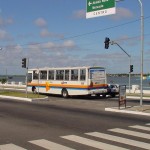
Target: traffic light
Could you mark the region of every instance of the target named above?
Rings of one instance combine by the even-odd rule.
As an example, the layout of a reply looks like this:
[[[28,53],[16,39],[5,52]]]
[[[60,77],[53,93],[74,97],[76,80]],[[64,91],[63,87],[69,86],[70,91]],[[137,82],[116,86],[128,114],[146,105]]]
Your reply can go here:
[[[133,72],[133,65],[130,65],[130,72]]]
[[[26,68],[26,58],[23,58],[22,61],[22,68]]]
[[[108,49],[109,48],[109,44],[110,40],[108,37],[106,37],[104,42],[105,44],[105,49]]]

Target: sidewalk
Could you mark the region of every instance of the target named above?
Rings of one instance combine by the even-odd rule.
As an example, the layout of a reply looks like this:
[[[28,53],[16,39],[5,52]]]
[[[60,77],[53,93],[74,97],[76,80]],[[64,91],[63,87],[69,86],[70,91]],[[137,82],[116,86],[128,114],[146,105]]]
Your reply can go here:
[[[140,105],[138,106],[128,106],[125,108],[126,107],[121,107],[119,110],[119,107],[111,107],[105,108],[105,111],[109,111],[113,112],[122,113],[132,114],[141,115],[150,116],[150,105],[144,105],[140,106]],[[140,97],[138,96],[127,96],[127,101],[132,100],[140,100]],[[148,101],[150,101],[150,97],[143,97],[143,100]]]
[[[105,108],[105,111],[115,112],[120,113],[132,114],[139,115],[150,116],[150,105],[144,105],[142,106],[136,106],[130,107],[132,106],[128,106],[125,108],[126,107],[121,107],[120,109],[117,107],[115,107]]]
[[[46,96],[43,98],[32,98],[18,97],[12,96],[0,95],[0,100],[1,98],[4,99],[14,100],[21,101],[25,101],[30,102],[37,101],[41,101],[48,100],[48,97]]]
[[[140,97],[138,96],[128,96],[125,98],[129,99],[133,99],[140,100]],[[148,97],[143,97],[143,100],[147,100],[150,101],[150,96],[146,96]]]

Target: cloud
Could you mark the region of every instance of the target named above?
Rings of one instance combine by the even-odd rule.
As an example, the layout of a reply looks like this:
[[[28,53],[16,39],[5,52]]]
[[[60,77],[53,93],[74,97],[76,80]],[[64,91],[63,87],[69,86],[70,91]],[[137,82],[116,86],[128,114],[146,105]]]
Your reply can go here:
[[[73,14],[73,18],[79,19],[86,18],[86,11],[84,10],[76,10],[78,11],[74,11]]]
[[[130,37],[126,35],[123,36],[118,38],[113,41],[115,41],[121,44],[124,44],[132,47],[135,46],[140,43],[140,36]]]
[[[2,67],[6,68],[8,67],[12,68],[16,67],[17,68],[19,66],[21,66],[22,50],[24,49],[19,45],[7,45],[7,47],[4,47],[2,53],[1,51],[0,60]],[[12,74],[14,73],[13,71]]]
[[[26,33],[22,34],[22,33],[16,36],[18,37],[16,38],[23,39],[35,38],[35,35],[32,33]]]
[[[107,54],[87,54],[84,58],[84,59],[91,60],[97,60],[95,59],[100,60],[100,59],[103,60],[105,63],[106,61],[104,60],[108,60],[107,61],[112,59],[115,60],[115,59],[118,60],[119,59],[120,60],[124,59],[124,54],[123,56],[121,52],[112,52],[114,53],[109,54],[111,53]]]
[[[12,24],[13,24],[14,21],[13,18],[6,18],[6,19],[0,16],[0,27],[5,26]]]
[[[42,44],[34,43],[30,44],[27,49],[26,53],[28,58],[29,58],[30,64],[30,68],[41,67],[46,67],[46,66],[50,67],[54,67],[58,66],[60,67],[64,66],[68,66],[69,63],[70,65],[75,58],[73,59],[72,55],[68,55],[68,53],[67,53],[69,49],[72,49],[72,46],[76,45],[71,41],[65,41],[61,43],[47,42]]]
[[[6,41],[10,40],[8,41],[12,40],[12,38],[9,34],[9,33],[4,30],[0,29],[0,40]]]
[[[68,40],[63,43],[63,47],[67,47],[71,48],[75,47],[75,45],[74,41],[70,40]]]
[[[32,52],[32,54],[33,52],[35,56],[40,53],[41,56],[43,53],[47,54],[47,56],[51,54],[52,53],[57,53],[57,52],[62,54],[71,50],[73,50],[77,47],[75,43],[73,42],[75,41],[70,40],[66,40],[68,41],[65,41],[61,43],[57,43],[49,41],[50,42],[40,43],[33,43],[35,42],[29,43],[27,50],[28,48],[28,53]]]
[[[62,34],[60,34],[49,32],[47,28],[45,28],[41,30],[40,35],[42,38],[48,38],[46,37],[57,38],[64,38],[64,35]]]
[[[39,18],[34,21],[34,22],[36,26],[41,27],[40,36],[40,37],[45,38],[64,38],[64,35],[63,34],[59,34],[51,32],[47,29],[47,23],[45,19],[43,18]]]
[[[43,27],[47,26],[47,24],[46,20],[42,18],[39,18],[35,20],[35,24],[39,27]]]
[[[132,18],[134,15],[130,10],[122,7],[118,7],[116,10],[116,14],[111,16],[111,19],[115,20],[119,20],[124,19]]]
[[[42,44],[42,48],[50,49],[54,49],[55,47],[55,50],[58,46],[58,44],[52,42],[49,42]]]
[[[51,35],[51,33],[47,30],[49,29],[42,29],[40,33],[40,36],[43,37],[50,37]]]
[[[77,46],[75,42],[71,40],[65,40],[67,41],[59,42],[55,43],[50,41],[45,43],[37,43],[33,42],[28,45],[29,46],[12,45],[8,46],[2,53],[3,55],[5,51],[5,56],[0,55],[0,61],[3,66],[8,66],[6,67],[12,66],[7,70],[11,73],[14,74],[14,69],[19,70],[21,69],[21,59],[25,57],[29,58],[29,68],[44,67],[58,67],[79,66],[101,66],[106,67],[108,73],[109,71],[113,72],[114,68],[119,72],[127,72],[128,70],[128,63],[126,55],[122,55],[124,54],[122,52],[104,53],[99,54],[95,53],[90,54],[86,53],[85,53],[81,55],[80,50],[78,53],[74,53],[76,49],[73,48],[77,47]],[[18,72],[18,74],[22,74],[24,72]],[[71,54],[69,50],[74,50],[74,52],[71,51]],[[124,67],[119,67],[122,66]]]

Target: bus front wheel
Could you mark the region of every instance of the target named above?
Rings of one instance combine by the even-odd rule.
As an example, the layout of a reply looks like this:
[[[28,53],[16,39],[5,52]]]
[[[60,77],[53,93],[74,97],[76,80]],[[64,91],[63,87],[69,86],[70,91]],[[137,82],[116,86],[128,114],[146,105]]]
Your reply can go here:
[[[66,89],[62,89],[62,97],[64,98],[68,98],[69,94],[68,96],[68,91]]]

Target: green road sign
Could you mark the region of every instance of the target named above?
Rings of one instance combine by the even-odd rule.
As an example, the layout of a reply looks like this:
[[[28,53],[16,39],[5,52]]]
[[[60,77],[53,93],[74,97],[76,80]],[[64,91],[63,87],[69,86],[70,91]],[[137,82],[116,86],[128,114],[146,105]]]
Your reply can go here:
[[[113,14],[117,13],[116,12],[115,4],[115,0],[87,0],[86,9],[87,7],[86,14],[86,18],[91,18],[95,17],[108,15]]]

